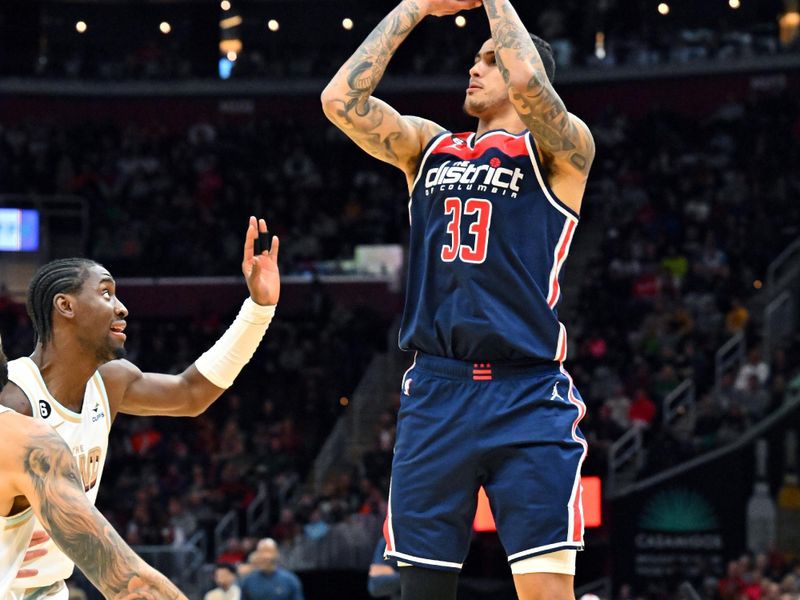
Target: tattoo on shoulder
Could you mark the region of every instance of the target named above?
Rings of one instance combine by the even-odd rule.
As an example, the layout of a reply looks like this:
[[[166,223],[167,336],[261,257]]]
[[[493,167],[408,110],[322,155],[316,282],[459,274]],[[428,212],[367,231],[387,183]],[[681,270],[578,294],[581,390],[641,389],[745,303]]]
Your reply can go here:
[[[177,599],[183,597],[177,588],[156,571],[139,569],[137,565],[144,565],[99,512],[89,504],[75,459],[63,440],[54,432],[50,434],[32,436],[24,450],[24,471],[32,481],[42,522],[53,540],[103,592],[113,598],[136,599]]]
[[[578,126],[549,82],[541,59],[529,35],[511,6],[509,0],[484,0],[490,20],[496,48],[496,61],[507,86],[511,83],[512,61],[516,68],[532,68],[534,74],[526,84],[517,84],[509,90],[518,114],[526,126],[534,135],[543,153],[566,160],[581,173],[587,174],[594,156],[594,142],[586,126]]]

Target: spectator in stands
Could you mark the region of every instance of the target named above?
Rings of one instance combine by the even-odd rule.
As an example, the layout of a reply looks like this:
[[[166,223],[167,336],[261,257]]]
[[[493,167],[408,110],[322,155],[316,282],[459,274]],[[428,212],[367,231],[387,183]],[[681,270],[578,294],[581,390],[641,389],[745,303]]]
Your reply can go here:
[[[622,385],[615,386],[613,394],[606,400],[605,405],[609,408],[610,417],[622,430],[627,430],[631,423],[629,411],[631,406],[631,401],[625,393]]]
[[[648,427],[653,423],[657,410],[655,404],[644,389],[638,388],[630,405],[629,414],[629,418],[632,424],[642,425]]]
[[[386,547],[386,542],[382,535],[377,543],[369,570],[368,577],[368,590],[371,596],[375,598],[391,598],[391,600],[400,600],[400,576],[398,572],[396,562],[392,560],[384,560],[384,554]]]
[[[280,517],[278,523],[274,525],[270,531],[271,537],[280,543],[292,540],[298,533],[300,529],[295,519],[294,511],[291,508],[285,507],[280,512]]]
[[[751,422],[755,422],[762,418],[766,413],[770,405],[771,399],[770,393],[760,381],[756,374],[751,374],[748,379],[746,390],[737,391],[738,402],[742,407]]]
[[[169,528],[169,532],[168,536],[174,545],[180,545],[186,542],[190,536],[194,533],[197,528],[197,520],[195,516],[185,510],[184,502],[179,497],[170,497],[168,504],[168,510],[169,518],[168,522]]]
[[[241,591],[236,582],[236,569],[229,563],[220,563],[216,565],[214,573],[214,581],[217,587],[205,594],[204,600],[240,600],[241,596]]]
[[[276,542],[270,538],[266,538],[259,541],[253,559],[254,571],[241,581],[242,600],[304,600],[302,585],[296,575],[278,566],[279,550]]]
[[[749,351],[747,361],[740,369],[736,377],[735,388],[741,391],[746,390],[749,384],[749,380],[752,375],[755,375],[762,386],[767,384],[769,378],[770,370],[768,365],[762,358],[760,349],[756,347]]]
[[[733,335],[743,331],[749,320],[749,312],[738,297],[731,300],[731,306],[726,315],[725,322],[725,329],[728,334]]]

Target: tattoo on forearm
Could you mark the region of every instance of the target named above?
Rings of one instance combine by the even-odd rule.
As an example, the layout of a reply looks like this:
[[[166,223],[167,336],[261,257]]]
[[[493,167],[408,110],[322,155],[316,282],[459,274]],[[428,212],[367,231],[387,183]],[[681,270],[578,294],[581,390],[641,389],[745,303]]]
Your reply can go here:
[[[549,83],[544,65],[530,36],[509,0],[484,0],[495,44],[495,58],[505,82],[510,88],[511,98],[523,123],[533,132],[540,147],[547,155],[566,157],[574,167],[583,173],[587,173],[594,155],[594,143],[590,134],[584,127],[578,127],[570,116],[563,102]],[[534,74],[526,84],[512,86],[512,72],[533,67]]]
[[[331,85],[335,86],[338,96],[333,103],[336,124],[349,136],[374,156],[397,165],[407,170],[413,168],[418,157],[409,146],[409,138],[418,139],[413,130],[432,135],[438,132],[426,121],[409,117],[401,117],[392,108],[372,96],[380,81],[392,56],[415,26],[424,18],[417,0],[406,0],[385,17],[338,72]]]
[[[29,499],[34,506],[38,505],[41,522],[53,540],[107,597],[124,600],[160,600],[185,598],[180,591],[162,575],[149,567],[132,551],[100,513],[89,504],[74,457],[59,436],[54,434],[34,437],[24,453],[24,468],[34,485],[35,499]]]
[[[420,10],[416,1],[408,1],[401,4],[381,21],[343,68],[348,71],[347,81],[350,88],[344,109],[346,116],[354,110],[358,116],[366,116],[371,108],[368,101],[381,79],[389,61],[399,46],[420,20]]]

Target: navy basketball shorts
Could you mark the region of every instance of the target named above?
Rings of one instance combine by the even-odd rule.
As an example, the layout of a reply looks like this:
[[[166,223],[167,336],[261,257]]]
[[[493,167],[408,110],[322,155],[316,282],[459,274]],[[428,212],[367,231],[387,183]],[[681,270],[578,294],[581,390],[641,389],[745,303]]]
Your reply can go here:
[[[459,572],[468,553],[480,485],[486,489],[501,541],[511,563],[551,552],[583,548],[583,518],[580,469],[587,452],[587,443],[577,426],[587,409],[567,372],[559,363],[475,364],[420,354],[403,378],[385,532],[387,556],[415,566]]]

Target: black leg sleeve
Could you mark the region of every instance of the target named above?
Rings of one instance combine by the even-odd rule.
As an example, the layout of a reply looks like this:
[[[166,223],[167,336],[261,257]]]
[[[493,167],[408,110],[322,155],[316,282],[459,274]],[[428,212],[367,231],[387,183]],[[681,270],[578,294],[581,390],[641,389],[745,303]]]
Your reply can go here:
[[[401,600],[456,600],[458,573],[413,567],[399,567],[401,586]]]

